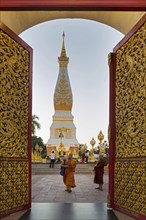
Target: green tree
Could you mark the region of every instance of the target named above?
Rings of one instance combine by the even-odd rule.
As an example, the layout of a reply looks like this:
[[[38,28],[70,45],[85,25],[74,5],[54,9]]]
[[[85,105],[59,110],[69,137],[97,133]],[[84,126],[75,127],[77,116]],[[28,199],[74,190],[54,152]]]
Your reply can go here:
[[[44,158],[46,158],[47,154],[47,150],[45,145],[44,145],[41,157]]]
[[[33,137],[32,135],[32,143],[33,151],[36,145],[37,143],[38,145],[43,147],[44,145],[43,141],[41,137],[38,137],[34,135]]]
[[[39,117],[36,115],[32,115],[32,135],[34,136],[36,132],[36,128],[39,129],[41,128],[41,126],[39,122],[38,123]]]

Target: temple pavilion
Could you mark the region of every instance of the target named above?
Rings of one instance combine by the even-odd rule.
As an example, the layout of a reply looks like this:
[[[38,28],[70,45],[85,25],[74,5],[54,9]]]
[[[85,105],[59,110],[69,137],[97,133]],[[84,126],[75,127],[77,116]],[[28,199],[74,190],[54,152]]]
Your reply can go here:
[[[52,118],[54,120],[53,121],[50,128],[50,137],[46,145],[47,149],[47,155],[51,155],[50,154],[53,149],[58,155],[66,155],[70,152],[72,152],[76,157],[78,154],[78,150],[79,144],[77,139],[76,138],[76,128],[73,121],[74,119],[72,112],[73,98],[72,91],[68,74],[68,70],[67,68],[69,61],[69,59],[66,54],[65,43],[64,41],[65,35],[63,32],[63,39],[61,53],[59,58],[58,56],[59,68],[59,72],[55,90],[54,95],[54,108],[55,112]]]

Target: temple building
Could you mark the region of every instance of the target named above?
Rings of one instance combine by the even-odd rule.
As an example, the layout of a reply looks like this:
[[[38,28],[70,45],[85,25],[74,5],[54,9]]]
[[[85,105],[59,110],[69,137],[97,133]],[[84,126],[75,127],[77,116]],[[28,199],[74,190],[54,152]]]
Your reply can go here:
[[[59,73],[58,77],[54,94],[54,108],[55,112],[53,116],[53,120],[52,124],[50,128],[50,137],[46,145],[47,147],[47,155],[51,155],[50,154],[53,149],[59,155],[67,154],[71,151],[76,157],[78,154],[78,148],[79,144],[76,138],[76,128],[73,122],[74,117],[73,117],[72,113],[73,97],[70,83],[69,79],[67,66],[69,61],[69,59],[66,54],[65,44],[64,41],[65,35],[63,32],[63,37],[62,48],[61,53],[59,58],[58,56],[59,68]]]

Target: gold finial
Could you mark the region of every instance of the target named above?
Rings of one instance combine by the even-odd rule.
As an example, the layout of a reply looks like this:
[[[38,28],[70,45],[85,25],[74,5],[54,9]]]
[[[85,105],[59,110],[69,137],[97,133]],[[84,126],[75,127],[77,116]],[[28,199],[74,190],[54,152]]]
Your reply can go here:
[[[65,35],[64,31],[62,35],[63,37],[63,41],[65,37]]]
[[[65,34],[63,31],[62,38],[63,36],[62,48],[60,57],[68,57],[66,56],[65,43],[64,42]]]
[[[65,33],[63,32],[62,36],[63,38],[62,49],[65,49],[64,41],[65,37]]]
[[[67,65],[69,61],[69,59],[66,54],[65,45],[64,41],[65,35],[65,34],[63,31],[62,38],[63,36],[62,47],[60,57],[58,57],[58,60],[60,67],[67,67]]]
[[[101,144],[102,142],[102,141],[104,138],[104,136],[101,130],[100,131],[98,135],[98,139],[100,142]]]

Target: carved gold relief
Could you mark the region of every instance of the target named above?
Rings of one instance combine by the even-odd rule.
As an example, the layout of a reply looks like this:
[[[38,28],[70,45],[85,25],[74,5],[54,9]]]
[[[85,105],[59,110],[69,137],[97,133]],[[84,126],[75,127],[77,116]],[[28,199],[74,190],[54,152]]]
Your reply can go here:
[[[145,35],[146,23],[119,49],[116,53],[116,98],[115,102],[116,116],[116,159],[115,166],[114,201],[116,205],[122,208],[131,212],[136,213],[143,215],[146,215],[145,202],[145,184],[146,178],[145,171],[146,163],[143,158],[146,156],[145,137],[146,120],[145,119],[146,99],[145,90],[146,92],[145,55],[145,43],[146,37]]]
[[[145,44],[146,34],[145,36],[146,23],[116,52],[116,158],[138,157],[146,155],[145,138],[145,134],[146,122],[145,118],[146,98],[145,92],[146,90],[146,78],[145,59],[146,55]]]
[[[0,163],[0,171],[1,175],[0,182],[1,195],[0,204],[0,213],[3,214],[16,210],[22,209],[23,206],[30,203],[29,198],[29,182],[28,141],[28,127],[29,91],[29,65],[30,67],[29,58],[29,52],[23,47],[8,35],[2,30],[0,30],[0,96]]]
[[[0,34],[1,43],[0,41],[0,73],[1,71],[0,78],[0,147],[0,156],[5,157],[20,157],[27,158],[28,154],[28,108],[29,74],[29,55],[28,51],[11,38],[4,32],[1,29]]]
[[[28,162],[22,161],[1,161],[0,171],[1,175],[0,187],[1,191],[0,208],[0,213],[5,213],[6,210],[12,210],[16,208],[20,207],[26,204],[28,204],[29,200],[29,193],[28,195],[29,189],[29,185],[28,166]]]
[[[72,106],[72,96],[71,87],[69,87],[70,84],[68,78],[67,80],[67,76],[65,76],[65,72],[63,71],[66,71],[62,69],[62,73],[61,71],[60,76],[59,82],[57,82],[57,84],[54,96],[54,100],[55,110],[71,110]]]
[[[116,205],[132,211],[135,212],[142,214],[142,215],[146,215],[145,198],[145,186],[146,176],[144,171],[145,169],[145,161],[127,161],[125,162],[116,162],[115,167],[115,187],[114,198]]]

